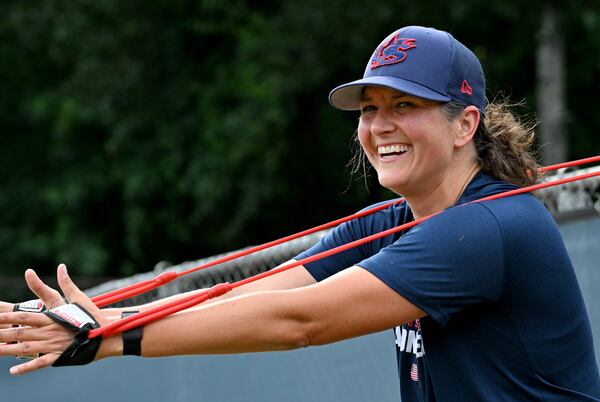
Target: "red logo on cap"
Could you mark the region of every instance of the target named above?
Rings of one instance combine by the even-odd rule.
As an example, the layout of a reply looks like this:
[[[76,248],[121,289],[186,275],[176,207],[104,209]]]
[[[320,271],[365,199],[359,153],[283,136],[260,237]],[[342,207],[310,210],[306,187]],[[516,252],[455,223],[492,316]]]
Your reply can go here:
[[[383,66],[399,63],[405,60],[407,56],[406,51],[417,47],[415,43],[417,39],[407,38],[400,38],[398,33],[382,44],[376,49],[371,61],[371,70]]]
[[[473,91],[471,87],[469,85],[466,80],[463,80],[461,88],[461,92],[465,94],[472,95],[473,95]]]

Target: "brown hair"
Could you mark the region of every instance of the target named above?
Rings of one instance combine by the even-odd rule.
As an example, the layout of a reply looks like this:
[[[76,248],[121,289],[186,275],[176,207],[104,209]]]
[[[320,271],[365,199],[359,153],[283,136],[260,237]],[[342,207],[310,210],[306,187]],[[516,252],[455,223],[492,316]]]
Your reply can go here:
[[[534,130],[535,124],[530,121],[518,119],[511,110],[514,106],[504,99],[488,104],[475,134],[474,139],[478,160],[481,170],[501,180],[521,186],[533,185],[537,180],[539,175],[538,170],[539,166],[534,153],[530,149],[535,141]],[[451,120],[457,117],[466,106],[453,100],[442,105],[443,110],[447,117]]]

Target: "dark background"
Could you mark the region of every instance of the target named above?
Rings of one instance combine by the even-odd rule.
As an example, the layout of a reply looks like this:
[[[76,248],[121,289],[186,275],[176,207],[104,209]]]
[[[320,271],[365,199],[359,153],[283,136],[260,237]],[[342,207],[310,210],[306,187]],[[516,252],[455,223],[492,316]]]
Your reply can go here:
[[[21,298],[18,278],[27,266],[50,276],[58,262],[66,262],[74,276],[93,282],[149,270],[161,259],[176,263],[267,241],[350,213],[391,195],[376,186],[365,187],[373,178],[350,177],[347,167],[357,115],[334,110],[327,102],[328,91],[337,85],[360,77],[373,49],[388,33],[404,25],[425,25],[447,30],[477,53],[487,74],[489,99],[501,91],[513,101],[526,101],[518,113],[534,115],[536,77],[535,56],[541,11],[552,6],[558,13],[560,39],[565,43],[569,158],[600,154],[598,99],[600,91],[600,14],[595,1],[499,1],[479,0],[410,2],[396,1],[263,1],[109,0],[39,1],[3,0],[0,9],[0,298]]]

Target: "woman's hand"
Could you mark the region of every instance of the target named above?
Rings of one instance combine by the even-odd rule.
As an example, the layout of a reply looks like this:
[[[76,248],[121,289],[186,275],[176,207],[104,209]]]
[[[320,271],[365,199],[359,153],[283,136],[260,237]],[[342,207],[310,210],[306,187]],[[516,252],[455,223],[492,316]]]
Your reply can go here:
[[[25,273],[25,279],[28,286],[33,292],[42,302],[47,309],[50,309],[66,303],[59,292],[46,285],[37,275],[34,270],[28,269]],[[13,312],[15,309],[16,304],[4,302],[0,301],[0,313]],[[0,324],[0,329],[12,328],[12,324]]]
[[[0,355],[14,355],[21,356],[43,354],[43,355],[25,363],[12,367],[10,371],[13,375],[27,373],[50,366],[54,363],[66,348],[73,342],[75,332],[66,328],[55,322],[44,314],[37,313],[15,312],[0,312],[0,326],[4,327],[0,332],[0,342],[18,342],[0,345]],[[100,325],[106,324],[108,320],[89,298],[74,284],[68,275],[65,264],[60,264],[57,270],[57,278],[60,289],[69,303],[77,303],[86,309],[96,320]],[[42,282],[33,270],[27,270],[25,276],[29,287],[46,305],[50,309],[66,303],[58,291],[51,288]],[[6,311],[7,306],[1,305],[2,311]],[[18,324],[20,327],[11,327]]]

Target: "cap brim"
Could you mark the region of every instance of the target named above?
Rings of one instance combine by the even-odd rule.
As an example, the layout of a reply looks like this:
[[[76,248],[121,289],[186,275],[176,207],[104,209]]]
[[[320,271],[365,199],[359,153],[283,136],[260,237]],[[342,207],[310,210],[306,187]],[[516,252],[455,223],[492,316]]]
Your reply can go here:
[[[447,102],[452,99],[448,96],[441,94],[419,84],[409,81],[394,77],[386,76],[375,76],[373,77],[365,78],[341,85],[333,89],[329,95],[329,102],[335,107],[342,110],[359,110],[363,88],[369,86],[384,87],[400,91],[407,94],[434,101]]]

